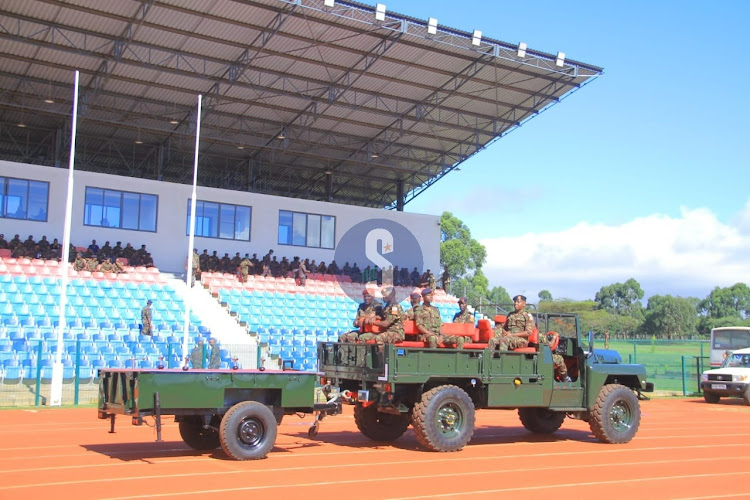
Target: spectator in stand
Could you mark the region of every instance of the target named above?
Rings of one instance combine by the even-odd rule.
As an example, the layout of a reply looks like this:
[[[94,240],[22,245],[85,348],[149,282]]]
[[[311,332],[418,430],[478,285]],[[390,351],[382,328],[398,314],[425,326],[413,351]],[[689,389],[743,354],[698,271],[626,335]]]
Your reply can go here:
[[[449,293],[450,289],[450,281],[451,279],[449,270],[448,266],[444,266],[444,272],[442,273],[441,280],[442,289],[446,291],[446,293]]]
[[[283,257],[281,262],[280,263],[280,272],[283,277],[285,277],[289,276],[291,264],[288,259],[287,257]]]
[[[74,263],[77,257],[78,252],[77,251],[75,246],[71,243],[69,243],[69,256],[68,258],[70,263]]]
[[[95,255],[99,252],[100,248],[97,244],[95,239],[93,239],[91,244],[88,246],[88,250],[91,251],[92,254]]]
[[[112,273],[116,272],[115,268],[111,261],[108,259],[104,259],[99,265],[98,269],[102,272],[107,273]]]
[[[251,272],[253,265],[247,253],[246,253],[244,258],[240,262],[239,266],[240,278],[243,283],[247,282],[247,277]]]
[[[87,269],[87,264],[86,259],[84,259],[80,251],[72,255],[75,255],[75,260],[73,264],[73,266],[74,270],[79,271],[83,271]]]
[[[217,250],[214,250],[208,259],[208,270],[212,272],[216,272],[219,271],[219,266],[220,260],[217,254]]]
[[[262,264],[262,269],[261,276],[264,277],[268,277],[272,276],[271,271],[271,259],[269,255],[265,255],[263,259]]]
[[[326,270],[326,273],[332,275],[339,275],[341,271],[335,261],[334,259],[328,266]]]
[[[196,280],[200,280],[200,274],[201,270],[200,265],[200,261],[197,249],[194,248],[191,258],[191,286],[194,286]]]
[[[317,273],[321,274],[325,274],[327,270],[327,267],[324,261],[321,261],[317,268]]]
[[[7,241],[5,240],[4,235],[5,234],[0,234],[0,249],[8,249],[9,247],[9,245]]]
[[[209,255],[207,249],[204,249],[202,253],[199,257],[199,265],[200,269],[204,271],[208,271],[209,269],[208,264],[209,259]]]
[[[350,275],[353,281],[358,282],[362,280],[362,272],[355,261],[352,267]]]
[[[409,286],[410,284],[409,273],[407,266],[403,266],[400,270],[400,277],[399,281],[401,286]]]
[[[410,275],[411,285],[414,286],[419,286],[420,284],[420,277],[421,277],[416,267],[414,267],[414,268]]]
[[[48,252],[48,259],[55,259],[59,260],[62,256],[61,244],[59,243],[57,238],[54,238],[52,243],[50,244]]]
[[[219,262],[219,270],[223,273],[232,273],[232,274],[236,273],[236,268],[232,270],[231,262],[231,258],[229,256],[226,252]]]
[[[459,311],[454,315],[453,319],[453,323],[468,323],[475,324],[473,313],[472,315],[467,309],[468,301],[466,297],[461,297],[458,301]]]
[[[35,249],[36,243],[33,237],[33,235],[29,235],[27,239],[28,240],[25,240],[23,244],[26,251],[27,255],[32,254]]]
[[[129,260],[128,261],[132,266],[133,264],[129,262],[132,260],[136,252],[134,248],[132,247],[131,243],[127,243],[125,248],[122,251],[122,257]]]
[[[235,256],[231,258],[230,265],[230,272],[234,273],[238,273],[239,271],[239,267],[242,260],[242,257],[241,257],[239,252],[236,252]]]
[[[257,257],[257,253],[254,253],[251,259],[250,260],[253,265],[252,270],[253,268],[253,274],[260,274],[262,271],[262,267],[260,262],[258,258]]]
[[[151,309],[152,301],[149,299],[144,307],[141,312],[141,334],[144,335],[152,336],[152,311]]]
[[[342,273],[345,275],[352,277],[352,268],[349,263],[348,261],[347,261],[342,269]]]
[[[298,286],[306,286],[307,272],[307,268],[305,262],[301,262],[299,266],[296,271],[296,278],[295,280]]]
[[[19,234],[16,234],[12,240],[8,243],[8,248],[12,251],[16,250],[19,246],[22,246],[22,242],[21,242]]]
[[[113,257],[116,259],[119,257],[121,257],[123,252],[123,248],[120,241],[117,241],[115,247],[113,247],[112,252]]]

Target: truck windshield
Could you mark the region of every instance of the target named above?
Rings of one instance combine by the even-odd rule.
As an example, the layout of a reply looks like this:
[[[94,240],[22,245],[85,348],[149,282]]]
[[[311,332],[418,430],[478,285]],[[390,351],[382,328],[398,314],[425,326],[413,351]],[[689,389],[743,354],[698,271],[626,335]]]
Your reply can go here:
[[[741,367],[750,368],[750,354],[731,354],[725,358],[724,362],[722,365],[723,368],[728,367]]]

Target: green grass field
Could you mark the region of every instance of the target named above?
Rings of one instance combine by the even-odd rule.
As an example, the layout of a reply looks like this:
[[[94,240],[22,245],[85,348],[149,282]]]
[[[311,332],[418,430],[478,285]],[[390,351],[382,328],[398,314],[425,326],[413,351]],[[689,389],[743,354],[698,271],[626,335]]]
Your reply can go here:
[[[646,369],[649,381],[653,382],[657,391],[683,391],[683,375],[682,356],[691,356],[685,360],[685,387],[687,394],[698,393],[700,373],[709,367],[708,357],[710,353],[709,342],[687,341],[657,341],[653,342],[645,341],[612,341],[608,347],[619,352],[625,363],[629,362],[643,364]],[[597,347],[603,347],[600,342]]]

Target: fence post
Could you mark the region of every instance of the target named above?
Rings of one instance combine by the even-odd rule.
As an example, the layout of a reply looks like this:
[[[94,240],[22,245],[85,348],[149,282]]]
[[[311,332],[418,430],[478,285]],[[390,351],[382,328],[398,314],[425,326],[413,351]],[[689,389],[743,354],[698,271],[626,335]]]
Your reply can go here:
[[[37,350],[36,376],[35,391],[35,406],[40,406],[41,375],[41,368],[43,341],[39,339]]]
[[[681,357],[681,368],[682,380],[683,396],[687,396],[686,383],[686,375],[685,371],[686,367],[685,359],[690,356],[684,355],[682,356]]]
[[[633,358],[632,363],[637,363],[637,343],[635,342],[633,342]]]

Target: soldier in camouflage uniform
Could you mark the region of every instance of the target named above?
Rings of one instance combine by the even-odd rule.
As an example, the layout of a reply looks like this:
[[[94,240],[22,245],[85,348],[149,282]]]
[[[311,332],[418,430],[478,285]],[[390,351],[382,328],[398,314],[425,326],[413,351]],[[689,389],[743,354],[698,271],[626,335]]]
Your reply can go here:
[[[367,320],[370,320],[381,314],[380,306],[375,303],[374,298],[366,288],[363,292],[363,296],[364,302],[359,305],[353,324],[357,329],[353,331],[342,334],[339,338],[339,342],[356,342],[359,338],[359,334]]]
[[[200,369],[204,368],[204,342],[202,338],[200,338],[196,346],[192,350],[190,356],[190,361],[192,368],[196,369]]]
[[[208,368],[215,369],[219,368],[221,364],[220,349],[216,342],[216,338],[212,338],[208,341],[211,347]]]
[[[433,294],[432,289],[427,288],[422,291],[422,296],[423,304],[416,313],[416,326],[419,333],[418,339],[426,343],[429,348],[436,348],[440,343],[453,344],[458,348],[462,349],[467,337],[450,335],[446,337],[440,333],[442,322],[439,311],[436,307],[431,305]]]
[[[556,375],[561,382],[570,382],[572,381],[567,372],[567,367],[562,356],[553,351],[552,357]],[[539,340],[540,344],[546,343],[547,344],[552,343],[554,337],[559,337],[559,332],[551,331],[544,335],[540,335]]]
[[[455,314],[453,318],[453,323],[467,323],[474,324],[475,322],[473,314],[467,310],[468,301],[466,297],[463,297],[458,300],[460,311]]]
[[[243,283],[247,282],[247,278],[253,265],[249,258],[247,254],[245,254],[245,257],[240,261],[239,268],[241,276],[241,280]]]
[[[77,271],[83,271],[87,269],[87,266],[86,259],[84,259],[81,253],[77,252],[73,267]]]
[[[415,292],[410,295],[411,308],[406,311],[406,320],[415,320],[415,315],[421,305],[421,293]]]
[[[148,299],[146,306],[142,309],[141,316],[142,316],[141,321],[142,326],[141,331],[141,335],[152,335],[152,312],[151,307],[152,301]]]
[[[359,341],[375,340],[377,344],[395,343],[404,341],[405,337],[403,323],[405,316],[403,309],[399,303],[395,300],[395,287],[384,287],[382,290],[383,299],[386,301],[382,309],[382,320],[371,318],[365,319],[365,323],[374,325],[387,329],[383,332],[379,333],[364,333],[358,336]]]
[[[526,297],[522,295],[518,295],[513,298],[514,306],[514,311],[508,314],[505,324],[496,326],[495,331],[495,336],[489,340],[488,345],[489,349],[497,349],[501,351],[506,351],[518,348],[523,348],[528,346],[528,338],[535,326],[534,318],[529,312],[525,310],[526,302]]]

